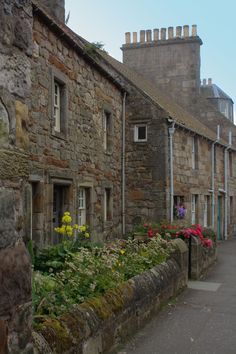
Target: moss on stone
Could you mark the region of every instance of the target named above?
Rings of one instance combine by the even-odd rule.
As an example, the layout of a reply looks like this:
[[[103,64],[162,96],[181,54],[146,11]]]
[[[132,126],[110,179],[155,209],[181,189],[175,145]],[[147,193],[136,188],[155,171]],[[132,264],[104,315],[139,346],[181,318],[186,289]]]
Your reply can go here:
[[[60,319],[48,319],[46,320],[45,320],[41,327],[40,331],[41,333],[47,341],[50,346],[50,347],[55,349],[56,353],[60,354],[64,354],[66,351],[70,349],[72,341],[72,339],[68,331],[64,326]]]

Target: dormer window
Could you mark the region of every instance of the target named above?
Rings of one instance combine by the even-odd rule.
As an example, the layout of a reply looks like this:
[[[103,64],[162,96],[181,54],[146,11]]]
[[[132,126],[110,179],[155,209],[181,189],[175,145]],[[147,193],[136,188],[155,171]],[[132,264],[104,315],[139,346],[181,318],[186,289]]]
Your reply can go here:
[[[137,142],[146,142],[147,140],[147,125],[145,124],[137,124],[139,125],[135,125],[134,130],[134,141]]]

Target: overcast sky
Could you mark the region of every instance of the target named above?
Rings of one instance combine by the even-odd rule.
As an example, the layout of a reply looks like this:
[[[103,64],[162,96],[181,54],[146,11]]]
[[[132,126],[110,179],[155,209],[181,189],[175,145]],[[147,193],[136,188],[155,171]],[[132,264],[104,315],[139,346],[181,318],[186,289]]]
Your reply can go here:
[[[198,34],[203,42],[201,49],[201,79],[206,78],[212,78],[214,83],[221,87],[236,102],[236,43],[235,39],[236,29],[236,0],[226,0],[222,1],[216,0],[115,0],[65,0],[66,4],[66,15],[70,10],[70,18],[68,24],[70,28],[90,42],[100,42],[104,43],[106,52],[122,62],[122,53],[120,49],[125,40],[124,33],[149,29],[173,26],[179,26],[197,24],[198,28]]]

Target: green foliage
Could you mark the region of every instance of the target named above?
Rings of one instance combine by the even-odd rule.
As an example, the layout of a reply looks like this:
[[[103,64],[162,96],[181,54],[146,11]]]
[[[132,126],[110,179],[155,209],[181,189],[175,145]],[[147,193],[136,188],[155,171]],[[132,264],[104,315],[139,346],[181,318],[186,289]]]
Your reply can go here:
[[[205,227],[204,226],[202,233],[204,237],[210,239],[214,242],[216,242],[216,234],[213,229]]]
[[[104,50],[104,44],[101,42],[91,42],[93,43],[89,43],[85,45],[85,52],[89,55],[94,58],[98,55],[98,50],[100,50],[104,52],[104,53],[108,53]]]
[[[36,323],[46,316],[54,317],[65,312],[69,308],[73,305],[81,303],[90,298],[102,294],[108,289],[116,288],[120,284],[130,278],[166,260],[169,256],[172,249],[170,243],[158,237],[152,239],[146,243],[133,240],[119,240],[107,246],[99,247],[95,246],[83,247],[80,243],[75,250],[73,243],[64,242],[61,244],[44,250],[36,257],[35,268],[38,270],[34,272],[33,283],[33,299]]]

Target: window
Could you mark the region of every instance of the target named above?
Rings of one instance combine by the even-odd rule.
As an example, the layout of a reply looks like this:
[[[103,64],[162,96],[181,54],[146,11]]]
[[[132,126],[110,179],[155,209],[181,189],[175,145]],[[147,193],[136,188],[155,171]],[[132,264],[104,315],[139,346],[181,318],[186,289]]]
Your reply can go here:
[[[60,85],[59,83],[55,81],[54,84],[54,105],[53,110],[54,124],[54,128],[56,132],[61,132],[61,115],[62,111],[61,106],[61,94],[62,90]]]
[[[112,219],[112,207],[111,192],[111,188],[105,188],[104,197],[104,221],[111,221]]]
[[[197,216],[197,201],[198,197],[197,199],[198,196],[196,195],[192,195],[191,198],[191,222],[192,224],[196,224]]]
[[[192,139],[192,169],[197,169],[198,167],[198,139],[195,135]]]
[[[81,187],[79,188],[78,197],[78,210],[79,208],[78,223],[80,225],[90,225],[91,205],[91,188],[87,187]]]
[[[52,83],[51,81],[52,89],[51,95],[52,117],[52,129],[53,127],[52,133],[56,136],[62,138],[66,138],[67,126],[67,91],[66,86],[67,78],[64,74],[53,68],[52,71]]]
[[[111,113],[107,111],[104,111],[103,118],[104,139],[103,141],[104,149],[105,151],[110,152],[111,152],[112,140],[112,120]]]
[[[63,214],[65,211],[69,211],[69,194],[70,196],[69,189],[71,187],[64,185],[60,185],[54,184],[53,189],[53,229],[54,231],[55,227],[61,226],[61,222]],[[55,232],[54,233],[53,238],[53,242],[54,244],[58,243],[62,241],[62,236]]]
[[[147,125],[145,124],[138,124],[140,125],[135,125],[134,130],[134,141],[137,142],[146,142],[147,140]]]
[[[203,226],[206,227],[210,225],[210,196],[204,196],[203,211]]]

